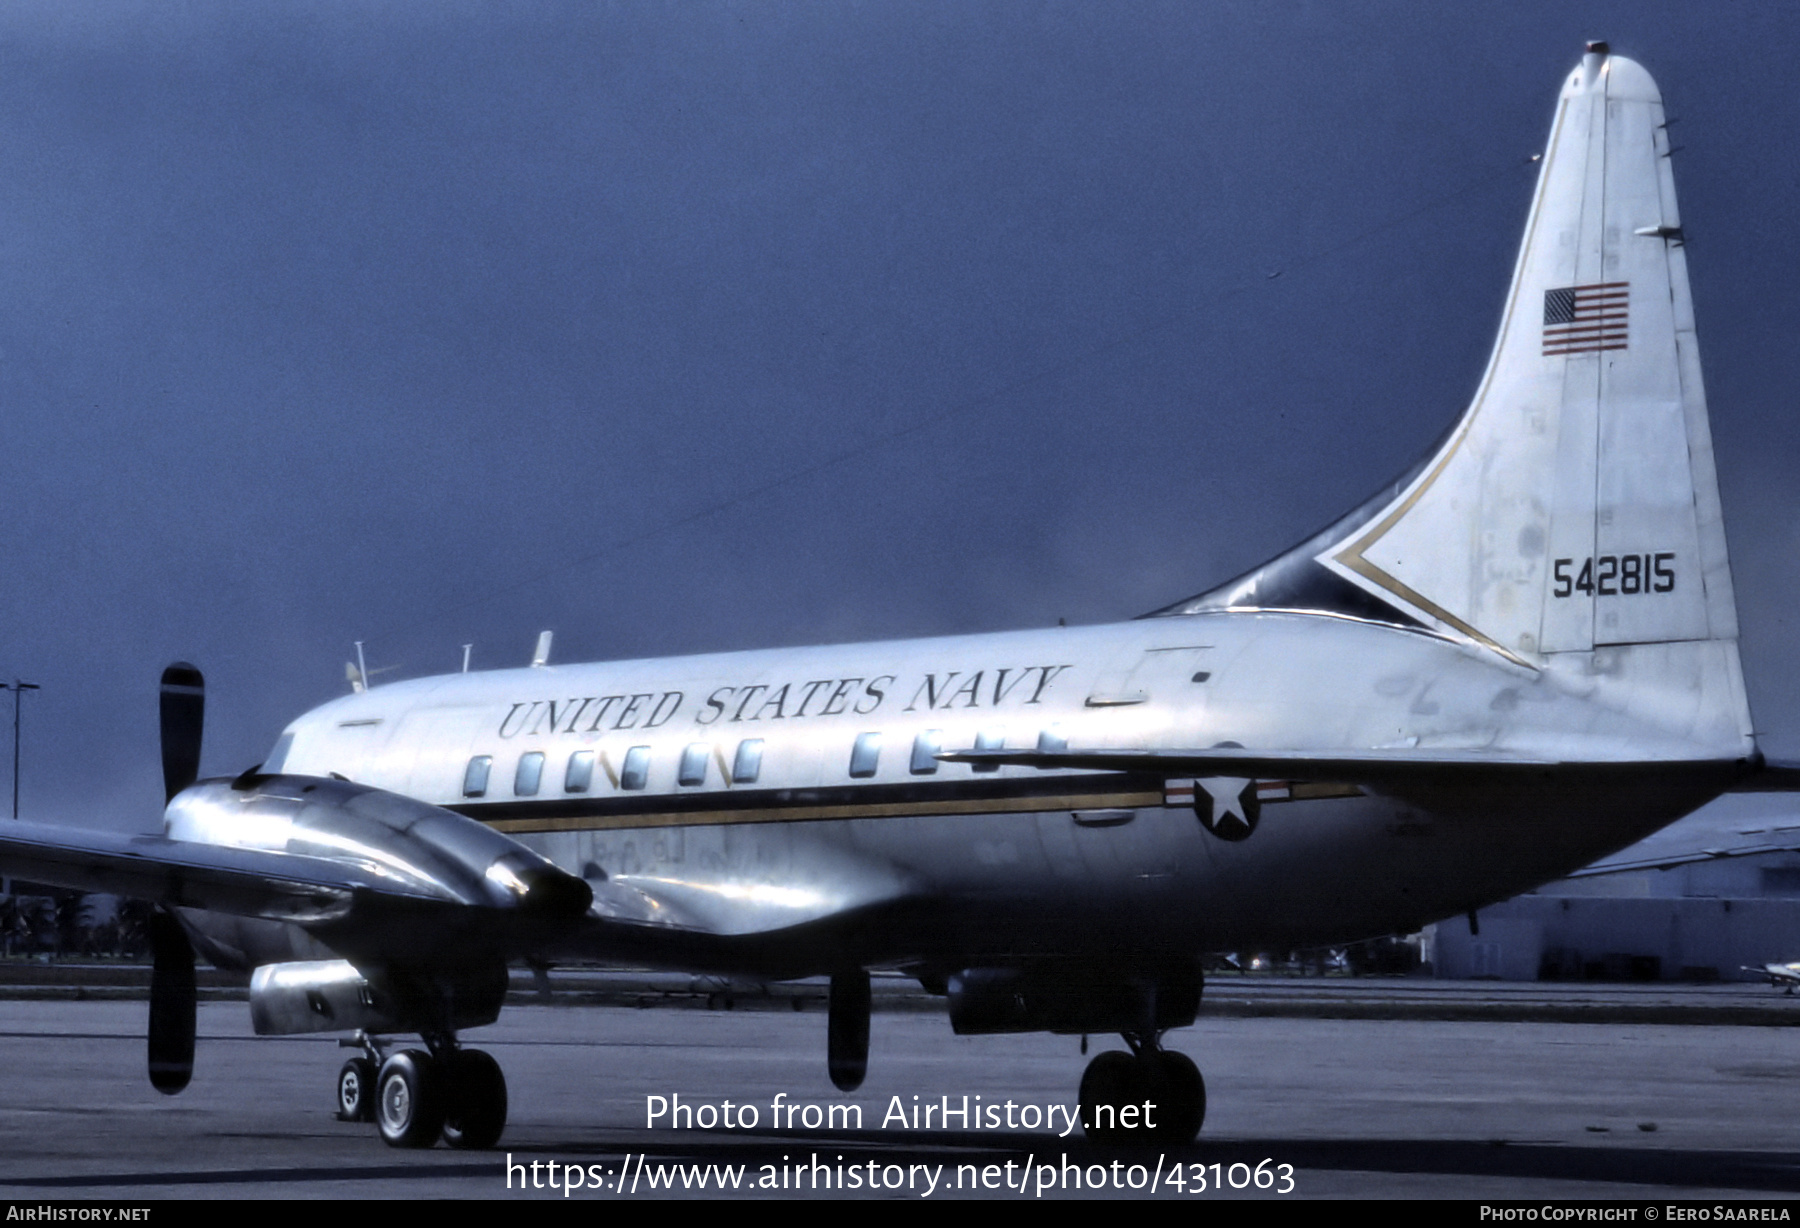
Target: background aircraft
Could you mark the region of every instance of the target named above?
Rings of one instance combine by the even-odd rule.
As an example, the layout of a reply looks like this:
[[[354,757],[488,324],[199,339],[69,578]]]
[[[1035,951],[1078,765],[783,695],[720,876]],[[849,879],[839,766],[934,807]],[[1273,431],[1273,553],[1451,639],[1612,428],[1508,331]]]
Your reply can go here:
[[[1745,970],[1755,972],[1769,980],[1771,986],[1784,987],[1787,994],[1792,994],[1796,986],[1800,986],[1800,961],[1787,963],[1768,963],[1759,968],[1746,966]]]

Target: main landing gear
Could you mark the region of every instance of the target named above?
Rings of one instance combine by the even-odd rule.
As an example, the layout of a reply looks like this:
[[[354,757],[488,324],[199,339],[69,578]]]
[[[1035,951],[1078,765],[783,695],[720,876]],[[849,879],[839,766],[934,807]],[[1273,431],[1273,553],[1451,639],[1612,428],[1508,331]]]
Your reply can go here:
[[[339,1072],[337,1087],[337,1116],[341,1121],[375,1122],[384,1141],[395,1147],[428,1148],[441,1136],[449,1146],[465,1149],[486,1149],[495,1145],[503,1132],[507,1111],[507,1089],[499,1064],[485,1051],[461,1049],[451,1035],[425,1034],[426,1051],[409,1049],[383,1054],[381,1042],[360,1032],[339,1044],[362,1050],[362,1055],[348,1060]]]
[[[1158,1037],[1147,1041],[1132,1032],[1122,1034],[1132,1052],[1108,1051],[1091,1060],[1081,1081],[1079,1097],[1085,1136],[1096,1142],[1187,1144],[1197,1136],[1205,1116],[1205,1085],[1195,1062],[1180,1052],[1161,1049]]]

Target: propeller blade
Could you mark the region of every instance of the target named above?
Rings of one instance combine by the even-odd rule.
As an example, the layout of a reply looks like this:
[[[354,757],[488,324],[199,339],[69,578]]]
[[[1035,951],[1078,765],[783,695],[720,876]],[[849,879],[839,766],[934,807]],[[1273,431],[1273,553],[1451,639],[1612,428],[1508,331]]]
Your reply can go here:
[[[171,800],[198,777],[203,726],[204,680],[199,670],[187,662],[177,662],[164,669],[161,680],[160,717],[163,770],[167,800]]]
[[[186,933],[175,916],[160,906],[152,916],[150,927],[153,960],[148,1031],[148,1073],[153,1086],[165,1095],[173,1095],[185,1089],[191,1078],[195,1048],[197,997],[194,953]]]
[[[828,1004],[828,1067],[831,1080],[843,1092],[853,1091],[863,1083],[866,1073],[870,1034],[871,986],[869,974],[865,969],[858,967],[831,975]]]

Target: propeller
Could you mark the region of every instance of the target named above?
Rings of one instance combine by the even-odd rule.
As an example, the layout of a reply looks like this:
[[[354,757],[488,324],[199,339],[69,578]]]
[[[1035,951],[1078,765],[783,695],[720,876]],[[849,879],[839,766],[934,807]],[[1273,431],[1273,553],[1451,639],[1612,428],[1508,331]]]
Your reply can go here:
[[[193,783],[198,775],[203,724],[204,698],[204,680],[199,670],[187,662],[175,662],[163,671],[161,682],[160,713],[162,762],[167,801]]]
[[[187,1086],[192,1076],[196,1034],[197,991],[194,952],[180,921],[169,911],[159,907],[151,917],[150,931],[153,959],[148,1035],[148,1072],[153,1087],[167,1095],[177,1094]]]
[[[181,1092],[191,1080],[195,1047],[197,1002],[195,959],[192,945],[178,917],[159,905],[151,920],[150,933],[153,958],[148,1029],[148,1070],[151,1083],[158,1091],[171,1095]],[[198,777],[203,726],[204,679],[197,667],[179,661],[162,671],[160,707],[161,748],[166,800],[171,800]]]

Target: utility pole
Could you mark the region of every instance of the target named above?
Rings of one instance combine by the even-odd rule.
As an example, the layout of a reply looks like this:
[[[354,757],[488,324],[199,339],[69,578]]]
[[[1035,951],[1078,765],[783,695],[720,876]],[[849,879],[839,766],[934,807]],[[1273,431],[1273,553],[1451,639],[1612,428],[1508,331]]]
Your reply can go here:
[[[14,694],[15,700],[12,815],[16,822],[19,817],[20,732],[22,695],[24,691],[41,689],[40,685],[24,682],[16,678],[9,684],[0,682],[0,690],[11,690]]]

